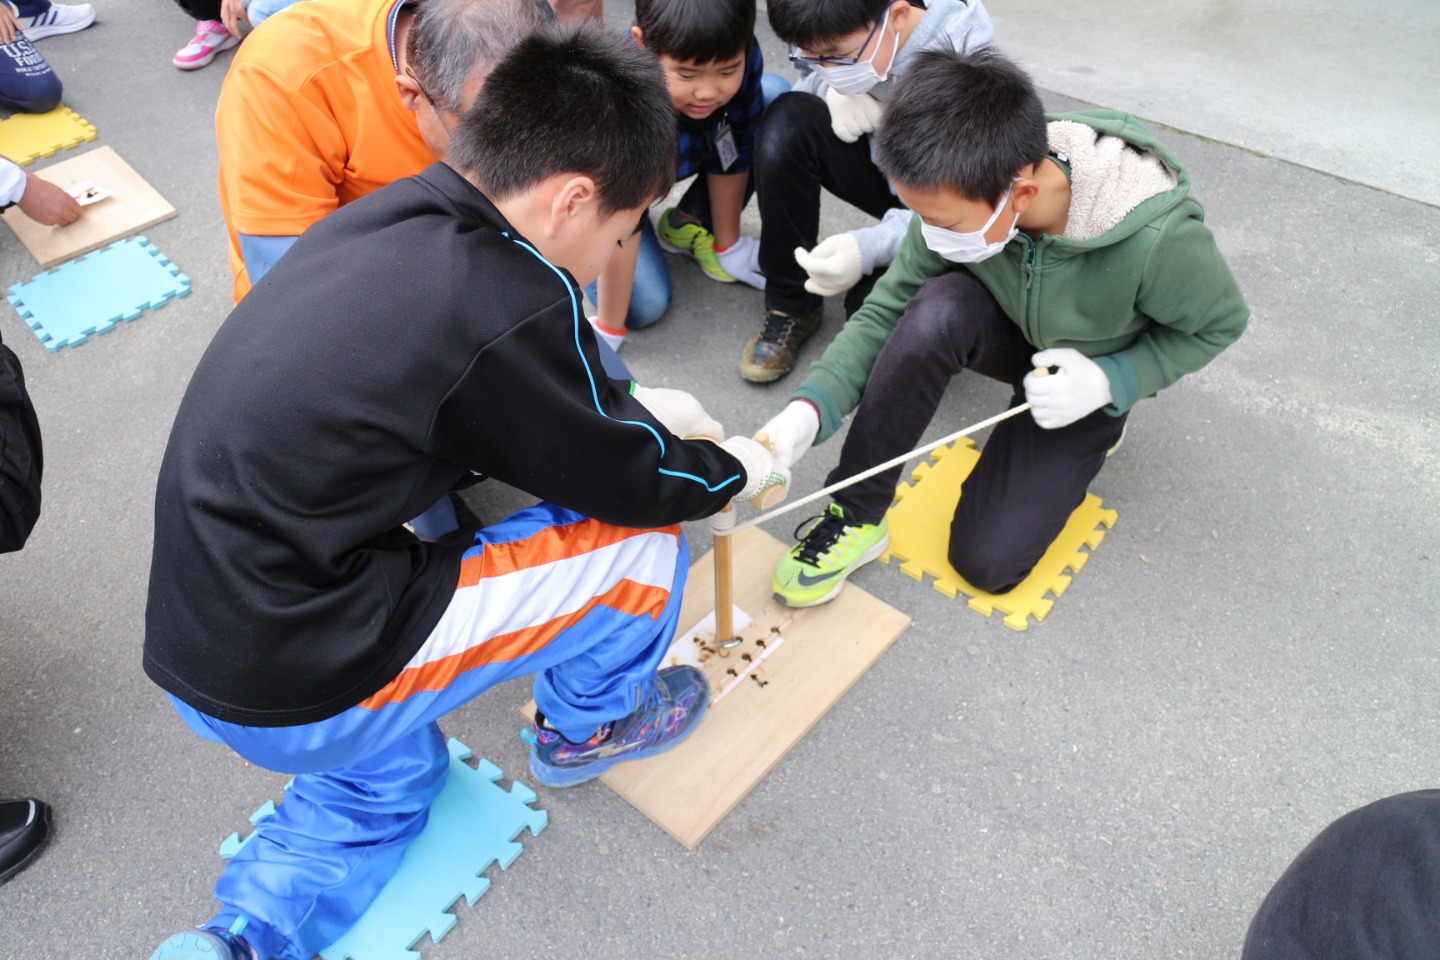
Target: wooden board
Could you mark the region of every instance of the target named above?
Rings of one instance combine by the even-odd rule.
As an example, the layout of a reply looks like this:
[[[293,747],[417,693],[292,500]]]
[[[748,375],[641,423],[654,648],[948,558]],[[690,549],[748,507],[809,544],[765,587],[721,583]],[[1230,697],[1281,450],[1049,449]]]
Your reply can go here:
[[[110,190],[110,198],[83,208],[81,216],[75,223],[64,227],[46,226],[31,219],[16,206],[4,212],[3,219],[45,269],[134,234],[177,215],[175,209],[110,147],[103,146],[33,173],[37,176],[64,188],[79,181],[90,181]]]
[[[734,601],[737,627],[748,615],[750,622],[738,631],[744,643],[722,658],[702,630],[699,645],[685,635],[714,612],[713,550],[692,565],[680,616],[679,643],[694,644],[714,694],[729,686],[729,693],[713,703],[705,719],[686,742],[659,757],[616,765],[600,779],[687,848],[693,850],[868,669],[910,624],[910,618],[851,584],[831,603],[802,611],[786,607],[770,598],[769,580],[774,564],[789,546],[753,527],[733,537]],[[726,673],[748,669],[744,653],[756,660],[769,648],[769,652],[753,671],[756,680]],[[527,707],[527,718],[533,717],[533,704]]]

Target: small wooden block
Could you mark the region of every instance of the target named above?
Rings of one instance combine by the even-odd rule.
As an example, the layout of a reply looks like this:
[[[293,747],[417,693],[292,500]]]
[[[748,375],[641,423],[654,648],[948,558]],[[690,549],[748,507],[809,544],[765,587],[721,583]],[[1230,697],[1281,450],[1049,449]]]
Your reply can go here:
[[[753,527],[733,536],[735,604],[752,618],[738,633],[744,642],[725,657],[713,653],[702,664],[716,693],[723,687],[728,665],[744,670],[743,654],[755,651],[757,642],[783,637],[783,643],[753,673],[764,682],[742,682],[711,709],[694,733],[681,745],[661,756],[615,766],[600,779],[691,851],[726,816],[896,640],[912,620],[851,583],[829,604],[799,611],[776,603],[770,596],[770,572],[788,545]],[[713,550],[692,565],[679,621],[681,636],[714,612]],[[532,703],[526,707],[526,720],[534,716]]]
[[[109,190],[110,198],[86,208],[75,223],[62,227],[39,224],[27,216],[16,206],[5,212],[3,218],[44,269],[48,268],[142,231],[155,224],[176,216],[176,210],[110,147],[104,146],[37,171],[35,175],[63,188],[80,181],[92,182]]]

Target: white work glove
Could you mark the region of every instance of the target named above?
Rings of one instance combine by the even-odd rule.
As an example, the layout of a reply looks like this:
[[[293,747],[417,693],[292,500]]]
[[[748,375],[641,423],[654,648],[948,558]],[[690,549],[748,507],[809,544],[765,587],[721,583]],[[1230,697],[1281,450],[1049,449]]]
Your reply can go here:
[[[790,471],[761,444],[747,437],[732,437],[720,443],[720,447],[739,460],[746,473],[746,484],[733,498],[758,501],[775,488],[787,488],[791,478]]]
[[[1041,350],[1031,358],[1035,368],[1058,367],[1058,372],[1039,377],[1032,371],[1023,381],[1027,399],[1032,405],[1031,412],[1036,424],[1045,429],[1056,429],[1070,425],[1112,401],[1111,387],[1107,376],[1099,365],[1076,350],[1067,348]]]
[[[832,296],[842,294],[857,284],[862,276],[863,268],[859,243],[851,233],[847,232],[831,236],[818,244],[809,252],[797,247],[794,253],[796,262],[810,275],[804,285],[806,290],[820,296]]]
[[[724,440],[724,432],[721,424],[708,415],[699,401],[687,392],[668,388],[649,388],[636,384],[632,390],[632,396],[638,401],[673,434],[684,439],[708,439],[718,443]]]
[[[791,468],[811,447],[819,430],[820,422],[818,412],[810,403],[793,399],[782,411],[760,428],[756,435],[757,439],[764,434],[776,459],[787,468]]]
[[[869,94],[845,95],[827,86],[825,98],[829,107],[832,129],[838,138],[847,143],[854,143],[861,137],[875,131],[882,114],[881,104]]]
[[[735,243],[722,252],[717,251],[716,256],[723,270],[736,280],[763,291],[766,285],[765,277],[760,271],[758,262],[759,246],[758,241],[748,236],[741,236]]]

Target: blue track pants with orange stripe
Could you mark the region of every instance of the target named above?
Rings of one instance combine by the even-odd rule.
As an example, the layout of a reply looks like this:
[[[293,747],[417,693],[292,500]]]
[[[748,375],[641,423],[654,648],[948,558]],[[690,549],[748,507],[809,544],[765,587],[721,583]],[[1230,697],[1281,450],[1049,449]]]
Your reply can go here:
[[[244,934],[262,957],[308,960],[350,928],[394,872],[408,843],[424,827],[429,806],[444,785],[449,758],[437,719],[504,680],[533,673],[535,700],[547,719],[573,741],[585,740],[599,725],[632,712],[648,689],[674,634],[689,561],[679,527],[639,530],[612,527],[551,504],[540,504],[483,529],[463,561],[457,591],[439,624],[399,676],[369,699],[328,720],[294,727],[247,727],[211,718],[171,697],[182,717],[202,737],[224,743],[256,765],[297,776],[274,815],[258,822],[254,838],[225,866],[215,891],[223,909],[207,926],[226,928],[240,915],[250,918]]]

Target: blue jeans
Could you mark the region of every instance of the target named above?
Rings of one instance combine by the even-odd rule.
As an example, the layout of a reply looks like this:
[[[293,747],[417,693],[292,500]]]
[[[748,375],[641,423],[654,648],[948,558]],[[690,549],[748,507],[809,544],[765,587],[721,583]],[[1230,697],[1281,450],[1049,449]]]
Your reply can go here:
[[[0,46],[0,105],[12,110],[29,113],[45,113],[60,105],[62,94],[62,83],[44,57],[24,35],[20,34],[12,44]],[[43,7],[36,7],[30,17],[49,9],[49,0],[43,0]],[[26,19],[26,14],[22,13],[21,20]]]
[[[673,287],[666,258],[649,218],[642,219],[640,243],[633,286],[625,323],[627,330],[643,329],[659,321],[667,311],[672,298]],[[706,176],[702,173],[696,176],[676,207],[678,211],[710,228],[711,220]],[[780,94],[790,90],[790,83],[780,76],[766,73],[761,76],[762,97],[766,108]],[[591,302],[596,303],[597,283],[592,283],[584,289]],[[753,176],[746,189],[746,203],[753,192]]]
[[[664,316],[670,304],[673,291],[668,265],[649,216],[641,218],[639,248],[632,291],[625,323],[626,329],[642,329],[654,324]],[[592,304],[597,303],[598,282],[593,282],[584,289]]]

